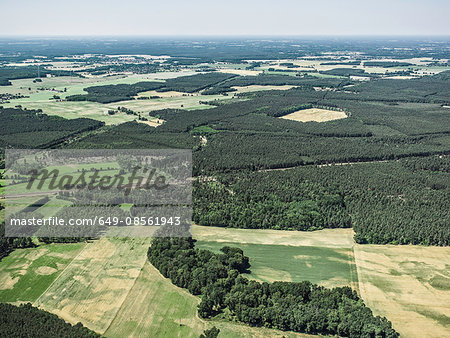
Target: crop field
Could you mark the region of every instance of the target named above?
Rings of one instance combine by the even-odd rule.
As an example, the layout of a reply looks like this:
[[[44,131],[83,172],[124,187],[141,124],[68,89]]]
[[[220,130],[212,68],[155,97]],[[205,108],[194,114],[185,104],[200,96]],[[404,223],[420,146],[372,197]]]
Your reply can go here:
[[[149,239],[109,239],[103,238],[97,241],[87,244],[83,250],[70,264],[51,285],[33,304],[43,309],[53,312],[65,320],[74,324],[80,321],[86,326],[99,333],[104,333],[116,315],[139,274],[146,260],[146,254],[149,244]]]
[[[105,334],[106,337],[140,337],[147,336],[150,331],[153,337],[198,337],[205,329],[215,326],[221,330],[220,337],[306,337],[309,335],[303,335],[262,328],[254,328],[225,321],[206,321],[199,318],[197,314],[197,306],[200,300],[183,289],[176,287],[167,279],[162,276],[150,263],[146,262],[140,275]]]
[[[243,250],[245,255],[250,258],[251,272],[248,277],[256,280],[269,282],[278,281],[289,281],[296,282],[307,280],[327,287],[350,286],[357,289],[357,277],[353,254],[352,229],[331,229],[314,232],[234,229],[216,228],[212,227],[210,234],[208,227],[194,226],[193,235],[197,240],[198,247],[218,252],[224,246],[238,246]]]
[[[204,241],[225,243],[229,242],[247,244],[281,245],[288,246],[305,246],[339,248],[351,248],[353,245],[353,230],[348,228],[346,229],[327,229],[315,231],[287,231],[259,229],[240,229],[193,225],[191,229],[193,237],[199,241]]]
[[[450,248],[446,247],[401,246],[383,245],[355,245],[355,258],[358,270],[360,293],[367,305],[378,315],[386,316],[393,323],[393,327],[406,337],[447,337],[450,329]]]
[[[285,119],[302,122],[309,122],[313,121],[318,122],[323,122],[340,119],[346,118],[347,116],[344,112],[325,109],[312,108],[310,109],[304,109],[282,116],[279,118]]]
[[[251,272],[248,276],[249,278],[264,282],[282,281],[297,282],[307,280],[327,287],[348,286],[356,287],[357,283],[356,269],[353,260],[353,252],[351,248],[335,248],[300,246],[272,245],[256,244],[242,244],[230,242],[208,242],[198,241],[198,247],[217,252],[224,246],[237,246],[243,250],[245,255],[250,258]]]
[[[237,90],[236,91],[232,93],[244,93],[260,91],[267,90],[288,90],[294,87],[295,86],[289,85],[251,85],[247,86],[236,86],[230,87]]]
[[[41,82],[34,83],[32,79],[12,80],[12,86],[0,86],[0,93],[20,94],[28,97],[12,100],[8,103],[3,103],[3,107],[12,107],[19,105],[29,109],[42,109],[45,114],[55,115],[70,119],[82,117],[90,118],[105,122],[107,124],[117,124],[135,120],[137,116],[118,113],[114,115],[109,115],[107,110],[116,109],[120,106],[146,114],[151,111],[168,108],[189,109],[208,108],[208,105],[202,105],[198,102],[203,100],[226,99],[226,96],[214,95],[205,97],[179,94],[175,96],[174,92],[167,93],[145,92],[150,95],[142,94],[137,96],[157,95],[161,98],[148,100],[136,100],[104,104],[94,102],[66,101],[59,101],[52,98],[55,94],[63,99],[68,95],[84,94],[83,88],[95,85],[131,84],[143,81],[162,81],[166,79],[195,74],[191,71],[183,71],[179,72],[169,72],[141,75],[130,75],[114,76],[106,78],[100,77],[81,78],[73,77],[59,77],[43,78]]]
[[[42,245],[36,248],[17,249],[8,256],[4,258],[0,261],[0,302],[34,302],[51,284],[80,252],[85,247],[85,243],[72,243],[70,244],[58,244]]]

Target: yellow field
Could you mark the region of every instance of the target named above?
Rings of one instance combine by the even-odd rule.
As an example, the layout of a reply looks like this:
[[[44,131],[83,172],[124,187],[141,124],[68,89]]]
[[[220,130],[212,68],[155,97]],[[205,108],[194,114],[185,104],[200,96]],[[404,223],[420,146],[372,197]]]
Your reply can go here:
[[[247,244],[285,245],[288,246],[309,246],[339,248],[352,248],[353,244],[353,229],[348,228],[344,229],[327,229],[315,231],[288,231],[257,229],[240,229],[193,225],[191,231],[194,238],[200,241],[233,242]]]
[[[340,119],[346,118],[348,116],[344,113],[346,112],[323,109],[316,108],[306,109],[300,110],[280,117],[283,119],[286,119],[295,121],[306,122],[314,121],[319,122],[323,122]]]
[[[394,328],[402,335],[406,337],[448,337],[450,332],[450,248],[443,247],[400,246],[380,245],[355,245],[355,258],[358,271],[360,293],[366,304],[378,315],[386,316],[392,323]]]
[[[65,320],[73,324],[81,322],[89,328],[99,333],[103,334],[113,320],[133,285],[147,259],[146,254],[149,244],[149,239],[111,239],[103,238],[85,246],[83,250],[36,301],[34,305],[56,314]]]
[[[231,88],[236,89],[236,91],[232,93],[243,93],[259,91],[272,90],[288,90],[296,86],[288,85],[250,85],[248,86],[234,86]]]
[[[147,120],[149,121],[135,120],[139,123],[142,123],[152,127],[156,127],[160,126],[163,122],[165,122],[164,120],[155,118],[156,119]]]

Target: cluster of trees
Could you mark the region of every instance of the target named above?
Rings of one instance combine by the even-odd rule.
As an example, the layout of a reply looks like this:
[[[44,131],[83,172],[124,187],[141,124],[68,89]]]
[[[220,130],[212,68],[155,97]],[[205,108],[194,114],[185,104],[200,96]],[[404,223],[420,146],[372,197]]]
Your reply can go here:
[[[323,87],[339,87],[353,83],[351,81],[334,78],[318,78],[313,76],[295,77],[287,75],[269,74],[261,74],[257,76],[243,76],[235,77],[227,81],[218,84],[209,88],[202,92],[202,94],[207,95],[221,94],[223,93],[235,91],[234,86],[266,85],[291,85],[304,88]]]
[[[55,315],[32,306],[30,303],[24,304],[17,306],[0,302],[0,336],[5,337],[93,337],[100,337],[100,335],[86,328],[80,323],[73,325],[67,323],[62,319]]]
[[[200,177],[194,183],[194,212],[193,219],[196,224],[258,229],[313,230],[324,228],[351,227],[351,218],[346,207],[344,197],[341,191],[335,186],[325,186],[320,182],[309,181],[307,177],[300,175],[279,175],[268,173],[254,173],[238,173],[220,176],[220,180]]]
[[[123,64],[115,64],[95,67],[81,70],[80,73],[89,73],[92,75],[102,75],[112,73],[116,73],[131,72],[137,74],[145,74],[154,73],[162,71],[169,71],[173,68],[169,64],[159,63],[125,63]]]
[[[0,260],[7,255],[17,248],[21,248],[34,247],[35,245],[30,237],[20,237],[16,238],[10,237],[5,237],[5,223],[3,220],[0,224]],[[3,205],[0,203],[0,210],[3,209]]]
[[[97,129],[105,124],[102,122],[85,118],[81,118],[69,120],[60,117],[47,115],[35,110],[26,110],[0,107],[0,119],[2,122],[2,128],[0,134],[0,147],[5,148],[6,146],[36,148],[42,148],[51,146],[64,141],[71,136],[82,132]]]
[[[309,164],[319,164],[392,160],[405,157],[450,153],[448,137],[437,135],[422,137],[388,136],[380,138],[364,137],[316,137],[278,133],[234,132],[220,132],[209,136],[207,146],[194,153],[194,174],[210,173],[215,171],[224,172],[239,169],[247,169],[252,170],[284,168]]]
[[[191,93],[197,92],[232,78],[236,77],[237,75],[218,72],[211,72],[203,74],[197,74],[190,76],[185,76],[169,79],[167,79],[163,87],[159,90],[164,91],[177,91]]]
[[[218,254],[205,250],[195,248],[195,241],[191,238],[155,238],[147,254],[149,260],[165,277],[170,278],[175,285],[186,288],[193,294],[200,295],[202,300],[198,307],[198,314],[205,319],[220,314],[228,318],[252,325],[315,334],[337,335],[347,337],[369,336],[374,337],[398,337],[390,322],[384,318],[374,316],[371,310],[365,306],[362,300],[348,287],[329,289],[313,284],[307,281],[296,283],[287,282],[261,283],[244,278],[241,273],[246,272],[250,266],[248,259],[239,248],[223,247]]]
[[[392,61],[365,61],[364,64],[364,66],[369,67],[381,67],[385,68],[396,67],[401,67],[414,66],[414,64],[408,62]]]
[[[140,82],[135,84],[125,84],[109,85],[93,86],[83,89],[89,94],[85,94],[71,95],[66,97],[66,100],[71,101],[89,101],[103,103],[109,103],[116,102],[133,99],[139,92],[141,92],[158,89],[162,86],[162,82]]]
[[[93,86],[85,88],[86,94],[70,95],[65,98],[69,101],[89,101],[103,103],[109,103],[130,100],[139,93],[151,90],[166,91],[178,91],[191,93],[196,92],[236,76],[232,74],[218,73],[207,73],[205,74],[199,74],[168,79],[164,82],[141,82],[133,84],[125,84],[109,85]]]
[[[168,132],[167,131],[161,132],[158,130],[161,126],[155,129],[144,124],[133,121],[111,127],[105,128],[104,132],[88,135],[66,146],[75,149],[96,149],[100,148],[113,149],[132,149],[136,148],[161,149],[170,148],[191,149],[198,145],[200,142],[188,133]]]
[[[449,245],[450,237],[449,212],[448,208],[450,192],[450,160],[448,156],[435,156],[431,157],[410,158],[380,163],[361,163],[353,165],[309,166],[282,171],[256,172],[242,172],[215,176],[215,180],[199,178],[194,186],[194,221],[204,225],[224,226],[229,227],[311,230],[324,227],[341,227],[352,226],[356,233],[355,240],[359,243],[394,244]]]
[[[321,74],[339,76],[343,76],[347,77],[352,76],[356,76],[373,77],[377,76],[372,73],[366,73],[365,70],[361,69],[353,68],[336,68],[324,71],[320,71]]]

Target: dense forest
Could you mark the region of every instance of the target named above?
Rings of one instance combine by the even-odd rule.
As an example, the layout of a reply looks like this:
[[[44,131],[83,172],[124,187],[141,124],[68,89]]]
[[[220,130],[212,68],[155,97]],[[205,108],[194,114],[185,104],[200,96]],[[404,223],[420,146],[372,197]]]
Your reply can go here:
[[[166,277],[171,279],[175,285],[188,289],[193,295],[201,295],[202,300],[198,307],[198,314],[205,319],[219,315],[251,325],[315,334],[338,335],[344,337],[398,337],[387,318],[376,317],[351,288],[347,287],[328,289],[306,281],[298,283],[287,282],[261,283],[249,280],[240,274],[250,269],[249,261],[241,249],[232,247],[223,247],[219,255],[207,250],[195,248],[195,241],[191,238],[156,238],[149,249],[148,256],[151,263]]]
[[[355,240],[359,243],[396,244],[449,245],[450,235],[449,214],[450,192],[450,160],[448,156],[442,157],[413,158],[377,163],[360,163],[352,165],[308,166],[287,170],[252,172],[245,171],[219,175],[212,177],[199,177],[194,186],[194,221],[199,224],[230,227],[302,230],[314,230],[322,228],[353,227],[356,233]]]
[[[8,66],[4,67],[0,67],[0,86],[4,86],[11,85],[10,80],[30,78],[35,78],[46,77],[47,75],[58,76],[69,76],[73,75],[71,72],[62,70],[54,71],[43,68],[38,69],[38,66],[24,66],[26,67],[20,66],[17,67],[13,66]]]
[[[103,103],[109,103],[116,102],[133,99],[138,93],[155,89],[160,88],[162,84],[159,82],[140,82],[133,84],[128,84],[106,85],[94,86],[88,87],[83,90],[89,94],[85,94],[71,95],[66,97],[66,100],[71,101],[89,101]]]
[[[30,337],[43,338],[66,337],[99,337],[101,336],[86,328],[80,323],[73,325],[69,324],[55,315],[32,306],[30,303],[17,306],[0,302],[0,336],[5,337]]]
[[[2,122],[2,128],[0,134],[0,148],[10,147],[23,148],[45,148],[62,142],[69,137],[82,132],[94,130],[104,125],[103,122],[85,118],[81,118],[69,120],[56,116],[49,116],[37,110],[31,110],[7,108],[0,107],[0,119]]]

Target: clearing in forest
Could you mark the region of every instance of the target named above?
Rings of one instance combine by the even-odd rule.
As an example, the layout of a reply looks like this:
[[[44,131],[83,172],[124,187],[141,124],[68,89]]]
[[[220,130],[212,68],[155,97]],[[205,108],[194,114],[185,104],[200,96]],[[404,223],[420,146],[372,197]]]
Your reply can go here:
[[[315,108],[308,109],[304,109],[279,117],[285,119],[302,122],[309,122],[313,121],[318,122],[323,122],[340,119],[346,118],[347,116],[345,112],[325,109]]]
[[[353,255],[353,229],[327,229],[313,232],[303,231],[262,230],[246,229],[240,229],[194,226],[192,230],[193,235],[197,240],[198,247],[218,252],[224,246],[236,246],[242,249],[245,255],[250,258],[251,272],[248,277],[256,280],[269,282],[278,281],[289,281],[296,282],[307,280],[327,287],[350,286],[357,290],[358,282]]]
[[[406,337],[448,337],[450,330],[450,248],[446,247],[403,246],[385,245],[354,245],[355,256],[358,272],[360,293],[366,304],[373,310],[375,314],[387,317],[392,323],[394,328],[402,335]]]

